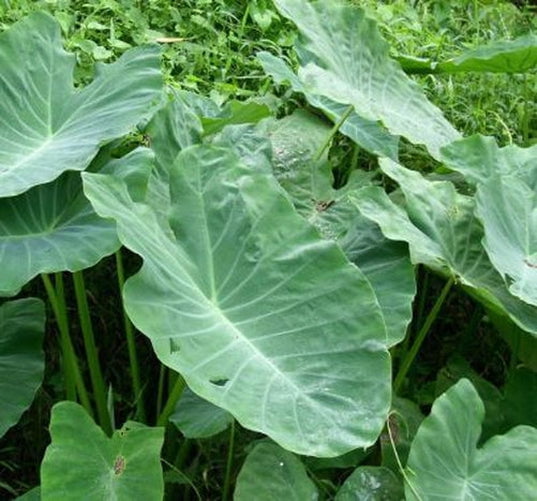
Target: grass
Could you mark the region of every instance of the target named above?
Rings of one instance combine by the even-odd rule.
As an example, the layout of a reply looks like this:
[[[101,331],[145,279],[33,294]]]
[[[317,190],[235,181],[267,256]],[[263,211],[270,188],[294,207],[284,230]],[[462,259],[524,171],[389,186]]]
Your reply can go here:
[[[281,108],[289,111],[303,102],[284,88],[274,88],[254,58],[256,52],[264,50],[287,56],[296,32],[288,23],[276,15],[269,2],[230,0],[0,0],[0,32],[32,11],[47,9],[60,21],[68,49],[76,53],[79,65],[75,78],[78,84],[86,82],[92,75],[94,62],[111,62],[129,47],[161,39],[164,47],[163,63],[166,81],[169,85],[202,93],[220,104],[231,98],[245,99],[257,95],[278,95]],[[536,8],[530,5],[520,8],[507,1],[461,1],[433,0],[428,2],[353,0],[377,20],[395,55],[410,55],[441,60],[454,56],[467,49],[499,38],[514,38],[537,27]],[[537,140],[537,105],[532,97],[537,94],[537,80],[523,76],[477,75],[437,75],[418,78],[429,97],[464,135],[479,133],[496,136],[501,143],[531,144]],[[424,404],[430,403],[436,370],[461,349],[453,325],[469,325],[462,348],[473,368],[500,385],[505,375],[507,351],[483,319],[483,311],[467,314],[476,307],[452,291],[417,359],[410,369],[415,385],[410,390]],[[229,431],[207,441],[180,440],[179,432],[169,429],[164,455],[165,464],[173,465],[166,471],[169,498],[186,499],[216,499],[234,477],[245,456],[247,444],[259,436],[236,426],[234,453],[227,457]],[[50,407],[63,393],[56,340],[51,333],[56,327],[50,319],[46,337],[47,372],[44,384],[32,406],[18,425],[0,441],[0,496],[21,493],[39,482],[38,466],[48,441],[47,425]],[[112,363],[104,365],[103,374],[114,395],[113,404],[119,424],[138,415],[131,380],[125,381],[125,372],[131,365],[118,296],[112,291],[115,269],[113,256],[85,274],[92,323],[102,362],[103,353]],[[138,334],[136,338],[142,387],[147,409],[157,409],[159,365],[146,339]],[[332,163],[337,166],[353,155],[353,145],[340,136],[331,151]],[[425,315],[443,285],[431,277],[431,285],[421,291]],[[66,281],[67,313],[74,319],[75,293],[73,285]],[[140,265],[136,256],[125,254],[126,277]],[[72,329],[76,353],[83,353],[84,345],[78,328],[75,324]],[[329,486],[344,479],[340,473],[319,481]],[[419,152],[407,147],[404,160],[419,160]],[[40,283],[33,282],[26,290],[43,297]],[[150,424],[158,418],[157,411],[148,413],[147,419]],[[369,157],[360,153],[358,162],[367,162]],[[414,332],[421,327],[418,314]],[[484,346],[479,340],[490,340]]]

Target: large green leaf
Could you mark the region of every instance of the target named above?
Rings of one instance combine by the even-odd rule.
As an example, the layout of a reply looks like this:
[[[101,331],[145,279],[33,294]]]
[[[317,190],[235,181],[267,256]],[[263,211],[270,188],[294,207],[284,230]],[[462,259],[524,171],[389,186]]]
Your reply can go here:
[[[194,392],[213,403],[232,412],[245,427],[264,432],[290,450],[320,456],[335,456],[376,441],[389,408],[389,359],[385,346],[385,331],[380,310],[367,280],[334,243],[325,240],[296,213],[270,173],[254,170],[241,163],[231,149],[197,146],[182,151],[170,171],[171,210],[168,224],[147,205],[134,203],[121,180],[97,174],[84,174],[85,192],[100,215],[116,219],[121,242],[144,259],[142,270],[127,282],[124,292],[126,310],[136,326],[150,338],[160,361],[180,372]]]
[[[351,261],[359,267],[371,284],[382,312],[387,332],[387,343],[390,347],[403,339],[412,314],[412,303],[416,289],[413,268],[410,262],[406,245],[386,239],[375,224],[362,216],[354,204],[349,201],[347,194],[371,182],[370,176],[362,171],[354,171],[344,189],[334,190],[331,169],[324,156],[319,162],[315,158],[330,132],[325,122],[305,111],[300,110],[283,119],[275,121],[268,129],[273,148],[273,170],[279,182],[290,195],[296,208],[307,220],[315,225],[324,237],[336,241]]]
[[[395,204],[382,189],[375,187],[364,188],[352,195],[353,199],[364,215],[377,223],[387,238],[408,242],[412,260],[415,264],[422,263],[445,275],[453,275],[465,286],[469,292],[486,306],[500,312],[505,312],[524,330],[537,335],[537,309],[510,294],[501,277],[492,265],[482,245],[483,229],[474,214],[475,204],[474,198],[457,193],[453,184],[446,181],[428,181],[418,173],[404,168],[388,159],[380,161],[383,171],[399,184],[404,194],[406,202],[404,209]]]
[[[93,265],[118,249],[119,245],[114,223],[99,217],[83,194],[79,172],[66,172],[53,182],[35,187],[16,197],[0,198],[0,266],[2,270],[0,277],[0,295],[9,295],[14,293],[33,277],[41,273],[50,273],[64,270],[77,271]],[[136,199],[143,195],[149,174],[153,157],[150,150],[138,149],[121,159],[109,161],[103,168],[103,172],[116,172],[128,182],[129,188]]]
[[[485,234],[483,244],[492,263],[507,283],[510,293],[537,307],[537,146],[525,149],[514,146],[499,148],[493,139],[476,136],[455,143],[442,151],[447,164],[465,175],[472,182],[477,183],[476,212],[484,227]]]
[[[534,498],[537,491],[537,429],[527,426],[519,426],[500,436],[495,436],[478,449],[477,445],[484,415],[484,407],[477,392],[468,380],[462,379],[434,402],[430,415],[423,422],[412,445],[407,465],[407,472],[413,487],[405,486],[406,499],[410,501],[421,500],[449,499],[465,501],[484,500],[503,500],[526,501]],[[415,496],[414,489],[420,497]]]
[[[261,442],[254,447],[247,457],[237,479],[234,495],[234,501],[272,501],[276,499],[295,501],[314,501],[318,499],[318,493],[314,483],[308,478],[305,467],[295,455],[270,442]]]
[[[40,300],[32,298],[6,302],[0,306],[0,399],[1,403],[0,422],[0,437],[12,426],[17,423],[22,413],[29,407],[42,380],[44,368],[44,355],[42,349],[45,319],[44,305]]]
[[[339,123],[345,114],[348,106],[330,99],[322,95],[317,94],[315,90],[308,87],[287,65],[283,60],[267,52],[259,52],[257,57],[263,67],[265,72],[271,76],[277,84],[288,82],[294,91],[302,93],[311,105],[321,110],[335,123]],[[376,121],[365,119],[353,111],[342,124],[339,130],[369,152],[396,160],[398,153],[398,138],[389,134],[385,128]]]
[[[106,500],[131,501],[136,499],[151,501],[159,501],[163,499],[164,485],[160,460],[160,452],[164,438],[164,428],[150,428],[137,423],[128,422],[110,438],[96,425],[81,406],[72,402],[60,402],[53,407],[51,416],[50,431],[52,442],[47,448],[41,467],[41,495],[43,500],[76,500],[99,501]]]
[[[358,115],[372,121],[381,121],[390,133],[403,136],[415,143],[424,144],[432,155],[438,158],[440,148],[458,138],[459,134],[450,124],[436,107],[429,102],[417,84],[407,77],[399,65],[389,57],[389,46],[382,38],[374,21],[366,17],[362,10],[339,1],[327,2],[309,2],[305,0],[274,0],[281,14],[290,19],[297,25],[301,35],[296,46],[301,64],[298,77],[309,93],[324,96],[335,102],[353,106]]]
[[[402,483],[391,470],[383,467],[369,466],[361,466],[356,469],[345,481],[335,496],[335,501],[402,501],[404,498],[404,491]]]
[[[225,430],[233,421],[233,417],[226,411],[210,403],[193,393],[189,388],[185,388],[177,404],[173,413],[170,417],[170,421],[177,427],[186,438],[207,438],[217,434]]]
[[[530,34],[511,40],[499,40],[467,51],[452,59],[438,63],[427,59],[419,59],[408,57],[403,57],[399,59],[405,71],[413,73],[447,73],[470,72],[517,73],[525,73],[537,67],[537,36]]]
[[[84,170],[103,143],[127,133],[150,112],[159,99],[162,84],[159,66],[159,49],[155,47],[142,47],[127,51],[115,64],[98,66],[96,79],[85,88],[74,90],[73,83],[74,56],[63,51],[59,24],[48,14],[36,12],[0,35],[0,66],[2,70],[0,89],[0,115],[1,119],[0,150],[0,197],[17,195],[34,186],[52,181],[66,170]]]

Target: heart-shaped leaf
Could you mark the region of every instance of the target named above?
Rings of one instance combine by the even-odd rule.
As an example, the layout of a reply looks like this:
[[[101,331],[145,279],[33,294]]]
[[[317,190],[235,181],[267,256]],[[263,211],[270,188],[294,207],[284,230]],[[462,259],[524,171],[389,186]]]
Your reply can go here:
[[[2,403],[2,409],[0,413],[0,437],[12,426],[17,423],[22,413],[29,407],[42,380],[44,368],[44,355],[42,349],[45,319],[44,305],[40,300],[32,298],[6,302],[0,306],[0,399]]]
[[[484,406],[477,392],[468,380],[462,379],[434,402],[430,415],[423,421],[413,442],[407,465],[407,474],[412,486],[405,485],[406,499],[410,501],[437,499],[455,499],[463,501],[509,499],[515,501],[526,501],[533,498],[537,489],[537,429],[527,426],[517,426],[504,435],[492,437],[479,450],[477,446],[484,416]],[[441,445],[438,437],[442,437]]]
[[[108,500],[129,501],[135,499],[141,499],[149,501],[159,501],[163,499],[164,485],[160,460],[160,452],[164,438],[164,428],[150,428],[137,423],[128,422],[110,438],[96,425],[80,405],[72,402],[60,402],[53,407],[51,416],[50,431],[52,442],[47,448],[41,467],[41,491],[42,499],[61,499],[67,501],[83,500],[93,501]]]
[[[73,89],[73,74],[74,56],[65,52],[62,47],[59,24],[49,15],[40,11],[19,22],[0,35],[0,65],[2,72],[0,91],[0,123],[2,127],[0,138],[0,197],[16,196],[34,186],[52,181],[65,171],[85,169],[102,144],[125,134],[151,113],[159,101],[162,83],[159,65],[159,48],[154,46],[141,47],[128,51],[114,64],[97,66],[97,76],[91,84],[79,90]]]
[[[245,427],[264,432],[290,450],[321,456],[335,456],[373,443],[379,435],[390,405],[389,359],[385,345],[386,333],[376,299],[367,280],[334,243],[323,239],[296,212],[270,173],[246,167],[230,149],[196,146],[183,150],[170,170],[170,216],[167,222],[148,205],[134,203],[121,179],[97,174],[84,174],[85,192],[100,215],[116,219],[121,242],[144,259],[143,269],[127,282],[124,292],[126,310],[136,326],[150,338],[160,361],[180,372],[194,392],[213,403],[230,411]]]

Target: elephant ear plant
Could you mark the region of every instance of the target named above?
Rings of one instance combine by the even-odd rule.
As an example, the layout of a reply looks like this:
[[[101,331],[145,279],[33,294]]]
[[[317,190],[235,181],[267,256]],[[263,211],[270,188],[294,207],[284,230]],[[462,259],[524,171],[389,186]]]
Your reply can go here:
[[[195,93],[162,88],[158,47],[145,46],[129,50],[113,64],[97,66],[94,80],[83,88],[73,86],[74,56],[63,51],[58,23],[47,14],[35,13],[0,35],[0,296],[0,361],[1,433],[14,426],[31,403],[43,377],[44,304],[37,298],[11,299],[40,274],[58,335],[65,400],[52,407],[49,445],[42,459],[39,490],[29,491],[25,499],[171,499],[189,479],[181,470],[191,444],[229,430],[229,446],[221,498],[228,500],[234,482],[236,500],[309,499],[530,499],[537,490],[537,423],[521,402],[535,397],[521,382],[523,373],[534,384],[534,371],[513,367],[505,389],[490,391],[464,364],[425,418],[407,390],[412,363],[448,295],[456,288],[482,305],[492,321],[531,343],[537,338],[536,227],[537,148],[499,147],[491,138],[462,136],[392,57],[375,23],[360,9],[344,3],[274,0],[280,15],[297,24],[297,70],[268,52],[258,54],[259,63],[276,82],[304,95],[310,107],[279,118],[262,102],[230,102],[222,107]],[[109,356],[95,338],[82,271],[115,252],[130,367],[122,369],[132,384],[131,412],[119,430],[115,427],[114,391],[99,359]],[[335,183],[329,150],[338,131],[380,160],[377,172],[350,169],[343,182]],[[498,44],[470,54],[456,71],[487,69],[480,58],[526,71],[520,54],[535,54],[530,38],[515,45]],[[413,321],[420,328],[410,340],[417,265],[437,275],[445,284],[429,311]],[[408,169],[399,161],[400,138],[424,148],[433,165],[444,164],[434,176]],[[138,362],[133,326],[146,336],[162,366],[155,386]],[[64,271],[71,272],[82,341],[72,338]],[[233,463],[237,424],[249,430],[245,461],[236,476]],[[121,245],[143,260],[137,272],[124,281]],[[338,486],[320,472],[349,469],[346,479],[338,472]],[[497,419],[486,419],[484,409],[498,409]],[[159,388],[153,400],[147,386]],[[397,367],[392,385],[392,359]],[[454,184],[453,170],[462,177]]]

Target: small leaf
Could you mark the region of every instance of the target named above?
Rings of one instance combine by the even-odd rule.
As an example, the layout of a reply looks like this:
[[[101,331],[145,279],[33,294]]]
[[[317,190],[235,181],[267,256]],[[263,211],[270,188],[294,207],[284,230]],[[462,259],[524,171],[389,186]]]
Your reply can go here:
[[[318,499],[318,493],[314,483],[308,478],[304,466],[295,455],[270,442],[262,442],[255,446],[246,459],[237,479],[234,495],[234,501],[249,501],[253,500],[260,501],[286,500],[293,501],[314,501]]]
[[[384,467],[366,466],[360,466],[345,481],[335,496],[335,501],[404,501],[404,491],[402,482],[398,479],[392,471]]]
[[[163,499],[164,489],[162,470],[160,463],[160,451],[164,438],[164,428],[150,428],[138,424],[126,425],[110,438],[95,424],[80,405],[72,402],[60,402],[52,408],[50,431],[52,442],[47,448],[41,467],[41,490],[43,499],[81,500],[96,501],[106,499],[115,499],[119,501],[128,501],[139,499],[159,501]]]
[[[484,416],[484,406],[477,392],[468,380],[462,379],[434,402],[430,415],[423,422],[412,445],[407,465],[407,474],[413,487],[405,486],[406,498],[410,501],[418,500],[414,490],[422,500],[437,499],[455,499],[463,501],[509,499],[515,501],[526,501],[533,498],[537,489],[537,429],[527,426],[517,426],[504,435],[492,437],[478,450],[477,445]]]
[[[38,388],[41,384],[45,365],[42,347],[44,331],[45,317],[44,304],[40,300],[33,298],[5,302],[0,307],[0,398],[2,409],[0,413],[0,438],[12,426],[16,424],[22,414],[30,405]]]

